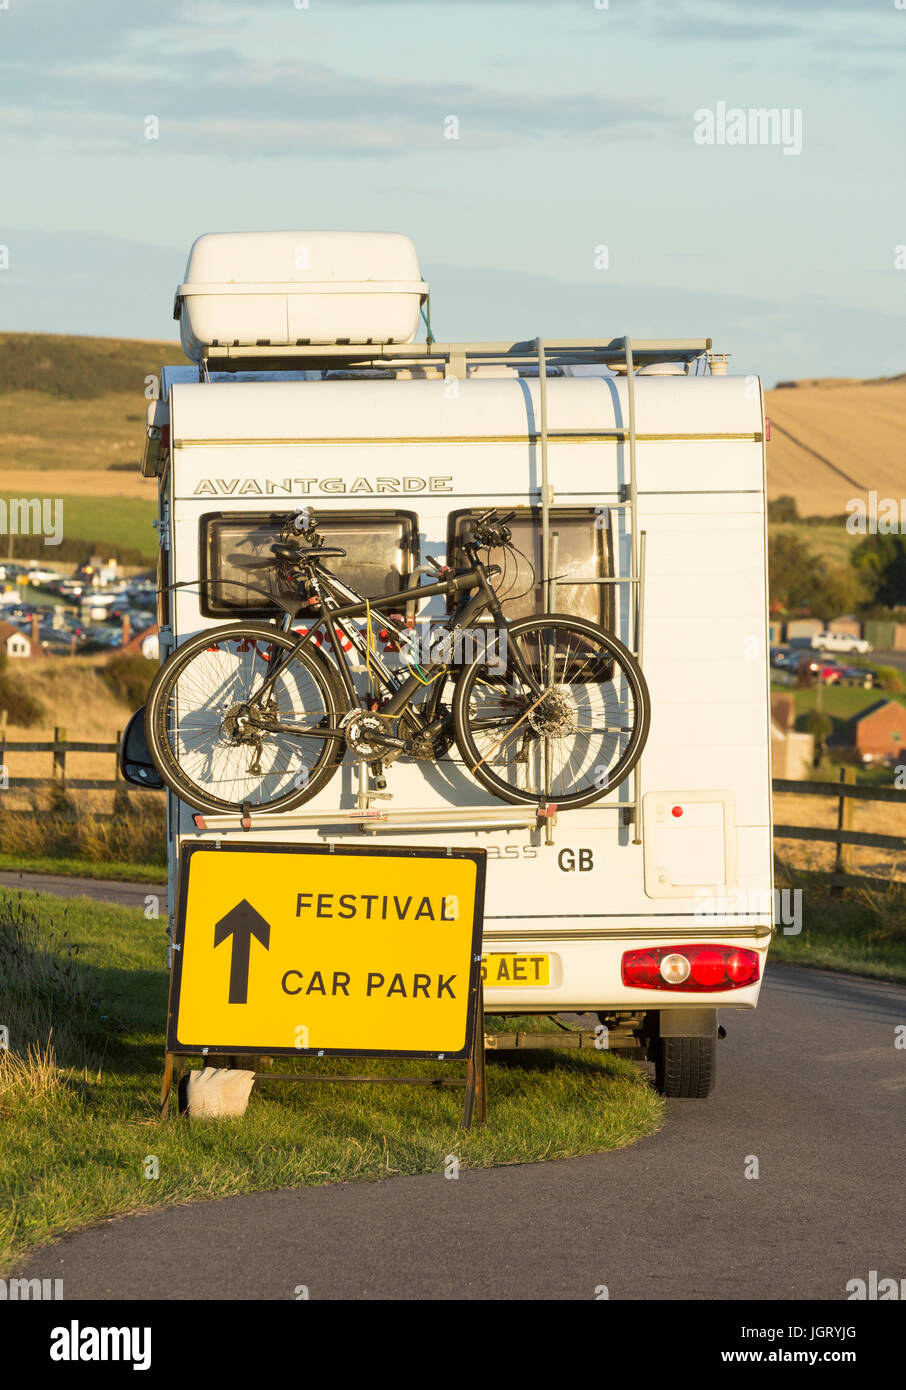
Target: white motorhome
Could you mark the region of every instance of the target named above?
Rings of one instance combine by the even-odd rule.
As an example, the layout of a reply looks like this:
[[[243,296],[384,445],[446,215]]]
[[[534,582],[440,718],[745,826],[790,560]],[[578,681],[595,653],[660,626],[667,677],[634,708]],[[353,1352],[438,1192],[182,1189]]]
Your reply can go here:
[[[628,338],[487,343],[414,341],[426,289],[408,238],[301,232],[200,238],[176,300],[185,348],[198,365],[164,367],[150,412],[142,471],[159,486],[161,658],[208,626],[267,610],[266,599],[244,590],[231,556],[260,553],[274,537],[274,516],[310,508],[330,541],[348,552],[332,569],[357,591],[373,595],[416,583],[426,557],[456,557],[468,519],[493,507],[514,514],[514,538],[531,561],[502,594],[508,617],[536,610],[584,614],[614,633],[639,658],[651,694],[651,730],[636,770],[593,805],[554,814],[499,802],[455,761],[394,761],[379,792],[348,756],[337,776],[307,804],[282,814],[204,816],[169,794],[170,912],[174,911],[179,847],[189,841],[384,843],[485,848],[488,858],[484,927],[485,1009],[494,1014],[596,1013],[614,1045],[652,1058],[668,1095],[707,1095],[713,1081],[718,1011],[755,1008],[773,921],[768,674],[764,413],[760,381],[728,375],[706,339],[631,342]],[[443,598],[410,605],[416,626],[444,619]]]

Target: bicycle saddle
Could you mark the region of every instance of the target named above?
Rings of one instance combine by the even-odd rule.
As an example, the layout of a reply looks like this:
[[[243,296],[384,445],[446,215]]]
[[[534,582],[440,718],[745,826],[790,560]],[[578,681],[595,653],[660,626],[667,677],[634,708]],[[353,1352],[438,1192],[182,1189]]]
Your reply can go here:
[[[345,549],[337,547],[319,547],[303,548],[295,543],[277,543],[270,546],[271,550],[278,558],[292,560],[319,560],[329,558],[344,558],[347,553]]]

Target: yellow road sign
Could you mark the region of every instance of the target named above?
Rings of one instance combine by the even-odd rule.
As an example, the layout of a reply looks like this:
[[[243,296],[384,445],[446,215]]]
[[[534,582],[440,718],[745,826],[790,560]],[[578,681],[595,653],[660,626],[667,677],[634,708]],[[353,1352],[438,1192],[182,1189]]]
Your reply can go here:
[[[183,845],[168,1028],[168,1051],[179,1053],[222,1052],[433,1056],[454,1059],[468,1056],[479,979],[485,868],[485,852],[376,846],[214,845]]]

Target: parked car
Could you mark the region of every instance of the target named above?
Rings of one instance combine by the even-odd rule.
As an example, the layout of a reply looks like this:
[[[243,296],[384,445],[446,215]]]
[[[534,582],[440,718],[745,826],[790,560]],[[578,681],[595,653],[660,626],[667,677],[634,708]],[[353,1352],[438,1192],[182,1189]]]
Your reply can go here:
[[[846,685],[860,685],[864,688],[869,689],[874,687],[876,679],[875,672],[871,669],[841,666],[841,672],[840,683]]]
[[[130,623],[134,631],[141,631],[153,625],[156,621],[156,617],[153,611],[140,609],[139,610],[131,609],[129,612]]]
[[[832,652],[867,654],[873,650],[872,646],[867,640],[845,633],[822,631],[812,636],[811,645],[813,649]]]
[[[798,674],[804,662],[811,674],[817,674],[826,662],[808,648],[800,648],[792,651],[780,669],[794,676]]]
[[[771,666],[779,668],[795,668],[799,658],[799,654],[792,649],[786,646],[770,647],[770,662]]]
[[[82,596],[86,591],[87,586],[85,582],[71,578],[63,580],[60,584],[58,591],[61,596],[78,598]]]
[[[43,587],[62,581],[64,577],[58,571],[36,565],[29,568],[23,577],[27,579],[29,583],[36,586]]]
[[[0,582],[4,582],[19,581],[22,577],[26,575],[26,569],[24,565],[9,561],[0,563]]]
[[[122,642],[122,633],[121,628],[104,625],[95,625],[87,628],[87,638],[90,643],[109,648],[119,647]]]

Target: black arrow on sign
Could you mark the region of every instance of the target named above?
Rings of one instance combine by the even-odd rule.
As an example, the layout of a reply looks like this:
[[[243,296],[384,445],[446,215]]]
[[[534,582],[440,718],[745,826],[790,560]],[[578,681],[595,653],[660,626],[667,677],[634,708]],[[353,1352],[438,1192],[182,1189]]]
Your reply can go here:
[[[243,1004],[247,1003],[251,941],[253,936],[265,949],[269,949],[270,925],[251,905],[245,898],[215,925],[214,948],[232,936],[232,948],[229,991],[229,1004]]]

